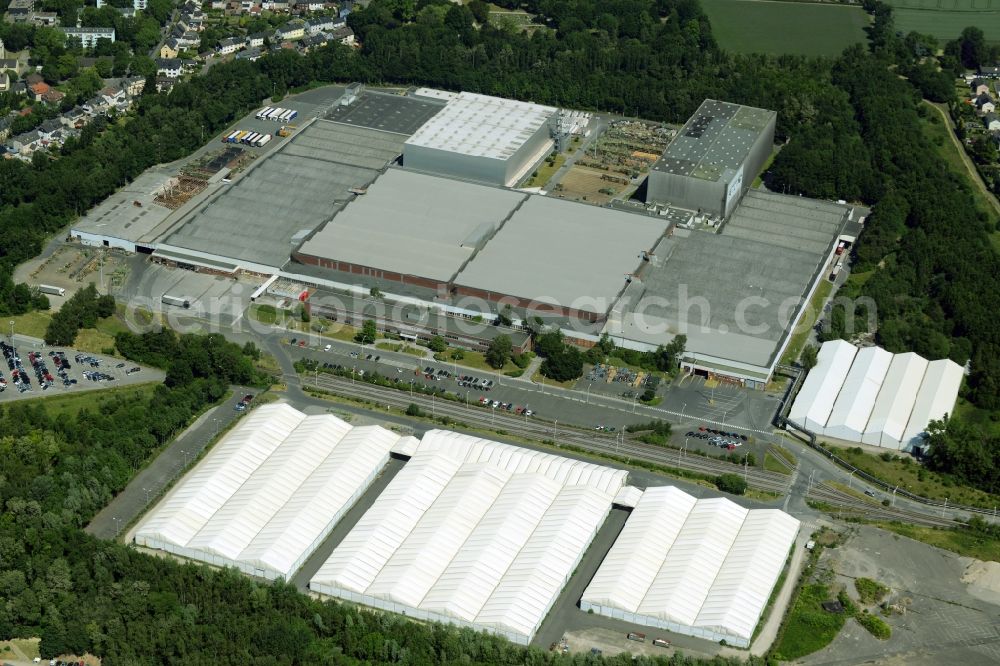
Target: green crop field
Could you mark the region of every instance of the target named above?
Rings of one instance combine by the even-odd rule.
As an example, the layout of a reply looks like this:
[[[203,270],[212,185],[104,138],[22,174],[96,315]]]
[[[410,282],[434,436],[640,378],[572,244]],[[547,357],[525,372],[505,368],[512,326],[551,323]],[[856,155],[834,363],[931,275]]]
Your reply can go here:
[[[798,54],[807,55],[838,55],[848,46],[867,39],[863,29],[870,22],[868,17],[859,6],[788,2],[765,0],[701,0],[701,4],[709,18],[714,36],[723,49],[739,53]]]
[[[1000,0],[885,0],[893,9],[896,28],[905,33],[913,31],[932,35],[942,41],[956,39],[965,27],[975,26],[983,30],[988,41],[1000,43]]]

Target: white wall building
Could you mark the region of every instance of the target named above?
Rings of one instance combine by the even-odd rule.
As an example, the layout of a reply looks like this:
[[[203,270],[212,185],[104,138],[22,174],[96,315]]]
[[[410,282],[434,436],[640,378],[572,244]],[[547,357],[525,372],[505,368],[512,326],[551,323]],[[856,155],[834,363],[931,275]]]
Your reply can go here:
[[[415,454],[311,579],[310,590],[427,621],[440,621],[500,634],[521,645],[529,643],[602,524],[626,478],[626,472],[452,432],[434,430],[425,434]]]
[[[78,40],[84,48],[91,48],[97,45],[98,41],[102,39],[106,39],[113,43],[115,40],[115,28],[87,27],[74,28],[66,27],[61,29],[66,35],[70,39]]]
[[[405,167],[461,179],[470,179],[498,185],[512,185],[519,181],[550,152],[553,143],[550,137],[549,119],[557,112],[555,108],[513,100],[462,92],[449,101],[443,110],[434,116],[405,142],[403,163]]]
[[[822,432],[830,415],[839,392],[847,376],[857,351],[856,347],[843,340],[834,340],[824,344],[819,352],[816,365],[809,373],[788,416],[791,421],[814,432]]]
[[[786,561],[798,531],[799,521],[779,510],[747,510],[724,498],[698,500],[673,486],[647,488],[581,599],[580,609],[629,622],[747,648],[755,628]]]

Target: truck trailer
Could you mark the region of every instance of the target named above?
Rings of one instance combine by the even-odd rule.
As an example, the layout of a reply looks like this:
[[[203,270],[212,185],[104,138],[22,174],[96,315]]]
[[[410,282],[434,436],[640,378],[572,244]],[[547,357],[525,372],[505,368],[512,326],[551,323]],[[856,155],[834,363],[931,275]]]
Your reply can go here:
[[[37,286],[39,293],[62,296],[65,296],[65,290],[64,288],[48,285],[41,284]]]
[[[256,114],[256,118],[260,119],[264,117],[273,110],[273,107],[265,107]]]
[[[165,304],[184,308],[186,309],[190,307],[190,301],[187,297],[173,296],[165,293],[160,300]]]
[[[271,134],[265,134],[257,140],[257,146],[260,147],[265,145],[271,140],[272,136]]]

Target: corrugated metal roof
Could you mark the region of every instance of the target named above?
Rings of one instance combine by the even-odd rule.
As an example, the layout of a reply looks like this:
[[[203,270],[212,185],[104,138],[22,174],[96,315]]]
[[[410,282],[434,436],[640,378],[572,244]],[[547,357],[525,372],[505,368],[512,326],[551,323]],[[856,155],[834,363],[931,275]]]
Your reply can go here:
[[[819,352],[816,366],[810,370],[789,412],[788,419],[815,432],[821,432],[825,426],[850,369],[857,350],[855,346],[844,340],[833,340],[823,344]]]
[[[858,351],[832,410],[823,433],[829,436],[854,441],[860,441],[869,419],[873,407],[884,379],[894,356],[880,347],[867,347]]]
[[[905,446],[925,432],[930,421],[943,419],[945,415],[953,412],[958,393],[964,374],[963,368],[949,359],[944,359],[929,362],[901,441]]]

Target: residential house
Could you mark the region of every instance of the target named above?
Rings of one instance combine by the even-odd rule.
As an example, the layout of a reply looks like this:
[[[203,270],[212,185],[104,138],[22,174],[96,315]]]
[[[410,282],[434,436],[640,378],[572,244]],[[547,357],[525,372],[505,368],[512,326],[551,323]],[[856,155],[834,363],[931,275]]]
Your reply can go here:
[[[260,47],[251,47],[236,54],[235,59],[238,60],[246,60],[253,62],[260,58],[262,54]]]
[[[36,73],[31,73],[25,77],[25,81],[28,86],[30,86],[37,83],[44,82],[44,78],[40,74]]]
[[[60,104],[65,97],[65,94],[53,88],[51,88],[41,96],[41,101],[54,105]]]
[[[218,54],[227,55],[235,52],[244,47],[244,42],[235,38],[227,38],[220,41],[217,47]]]
[[[11,79],[8,73],[4,70],[0,68],[0,92],[6,92],[10,90],[11,84]]]
[[[227,4],[225,0],[212,0],[211,9],[216,10],[225,10]]]
[[[346,18],[351,12],[353,8],[353,0],[344,0],[340,6],[338,14],[340,18]]]
[[[6,117],[0,117],[0,142],[4,142],[9,137],[10,133],[10,119]]]
[[[306,30],[309,35],[316,35],[322,32],[335,30],[335,21],[333,17],[317,17],[306,22]]]
[[[134,9],[138,11],[141,10],[145,10],[147,7],[147,0],[134,0],[132,5]]]
[[[19,61],[15,59],[0,58],[0,72],[5,71],[13,71],[15,75],[20,74],[21,69]]]
[[[156,88],[157,92],[169,92],[173,88],[177,81],[177,80],[172,78],[166,77],[162,77],[158,76],[156,79]]]
[[[161,58],[156,60],[157,75],[176,79],[180,77],[182,72],[182,65],[181,60],[176,58],[170,59],[165,59]]]
[[[246,41],[246,46],[250,48],[259,48],[264,46],[264,41],[268,36],[268,32],[257,32],[247,36]]]
[[[170,59],[177,58],[182,49],[178,43],[176,38],[170,38],[160,47],[159,56],[162,58]]]
[[[41,138],[37,131],[30,131],[16,136],[8,140],[6,144],[8,151],[15,153],[21,156],[28,156],[37,148]]]
[[[52,88],[48,84],[43,81],[38,81],[33,83],[29,82],[29,88],[31,96],[34,101],[42,101],[42,97]]]
[[[53,12],[33,12],[31,19],[31,23],[40,27],[54,27],[59,25],[59,17],[57,13]]]
[[[288,0],[262,0],[261,5],[262,8],[268,10],[278,13],[287,13],[289,10],[289,4]]]
[[[118,13],[122,16],[128,18],[134,18],[138,13],[136,9],[132,7],[122,7],[120,8],[115,8]]]
[[[976,107],[977,111],[984,114],[994,112],[996,109],[994,99],[987,93],[983,93],[975,98],[973,101]]]
[[[125,78],[120,81],[120,84],[125,94],[132,97],[140,95],[144,89],[146,81],[144,77],[138,76]]]
[[[79,129],[86,125],[88,120],[88,115],[81,106],[77,106],[61,115],[63,122],[68,126],[74,128]]]
[[[973,97],[977,97],[982,94],[990,92],[989,84],[985,79],[979,78],[974,78],[970,85]]]
[[[9,23],[30,23],[34,10],[34,0],[11,0],[5,13],[5,20]]]
[[[92,48],[97,45],[98,41],[102,39],[106,39],[113,43],[115,40],[115,28],[92,27],[68,28],[61,28],[69,39],[78,40],[84,48]]]
[[[992,78],[990,79],[1000,78],[1000,66],[996,66],[988,67],[982,66],[979,70],[980,76],[984,78]]]
[[[332,38],[342,44],[350,46],[356,44],[355,34],[351,28],[345,25],[345,26],[335,29],[331,34]]]
[[[328,43],[329,39],[326,33],[323,33],[315,35],[310,35],[300,40],[299,45],[300,49],[303,53],[307,53],[316,48],[324,46]]]
[[[279,42],[302,39],[305,35],[305,23],[296,20],[279,27],[275,31],[273,40]]]
[[[321,0],[295,0],[295,9],[301,12],[314,12],[323,11],[325,3]]]
[[[55,132],[63,129],[63,123],[57,118],[53,118],[44,121],[37,129],[37,131],[40,137],[45,140],[49,140]]]
[[[989,112],[984,116],[983,121],[984,125],[988,131],[995,131],[1000,130],[1000,116],[999,118],[995,112]]]

